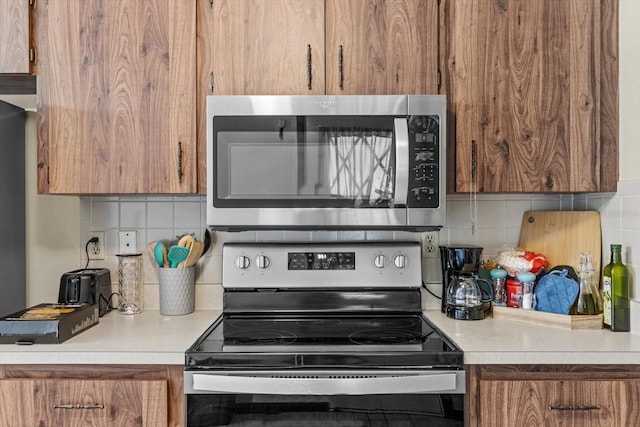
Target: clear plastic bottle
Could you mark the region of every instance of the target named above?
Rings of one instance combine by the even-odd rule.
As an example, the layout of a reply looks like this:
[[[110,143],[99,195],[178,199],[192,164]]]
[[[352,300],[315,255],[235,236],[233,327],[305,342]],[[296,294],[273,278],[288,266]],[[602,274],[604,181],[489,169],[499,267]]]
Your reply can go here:
[[[534,292],[533,293],[536,276],[530,272],[523,272],[518,275],[518,279],[521,283],[522,291],[520,308],[528,310],[534,309],[536,304]]]
[[[492,280],[493,290],[494,294],[494,298],[492,302],[496,306],[506,306],[507,298],[506,283],[506,279],[507,273],[505,270],[496,268],[491,270],[490,273]]]

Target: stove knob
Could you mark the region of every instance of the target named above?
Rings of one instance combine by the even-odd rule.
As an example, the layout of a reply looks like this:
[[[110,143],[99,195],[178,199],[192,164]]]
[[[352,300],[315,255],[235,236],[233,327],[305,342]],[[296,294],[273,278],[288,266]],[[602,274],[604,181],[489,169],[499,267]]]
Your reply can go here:
[[[407,263],[406,256],[404,255],[397,255],[394,259],[394,266],[399,269],[403,269],[405,268]]]
[[[267,269],[270,265],[270,260],[267,256],[263,255],[258,255],[256,259],[256,264],[257,268],[262,270]]]
[[[244,270],[250,267],[250,260],[247,256],[241,255],[236,258],[235,263],[236,267],[241,270]]]
[[[381,269],[385,267],[386,257],[383,255],[376,255],[374,259],[374,265],[377,269]]]

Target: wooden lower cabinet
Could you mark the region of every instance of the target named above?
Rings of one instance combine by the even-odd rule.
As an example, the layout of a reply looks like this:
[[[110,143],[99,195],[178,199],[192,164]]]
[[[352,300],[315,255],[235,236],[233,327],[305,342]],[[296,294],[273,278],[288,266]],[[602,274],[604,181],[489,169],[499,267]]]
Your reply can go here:
[[[640,366],[595,365],[491,366],[474,366],[469,369],[467,425],[476,426],[634,426],[640,419]]]
[[[182,376],[183,366],[147,365],[142,366],[132,365],[5,365],[0,368],[0,427],[53,426],[144,426],[155,427],[168,426],[175,427],[184,425],[184,404]]]

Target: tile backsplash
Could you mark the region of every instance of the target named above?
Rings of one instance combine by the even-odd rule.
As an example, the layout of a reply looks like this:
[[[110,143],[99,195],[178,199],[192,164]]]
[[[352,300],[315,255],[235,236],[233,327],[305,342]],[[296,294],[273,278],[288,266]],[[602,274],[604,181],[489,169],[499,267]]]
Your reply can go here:
[[[532,194],[452,195],[447,198],[447,225],[439,233],[439,244],[474,244],[484,247],[484,257],[493,255],[503,245],[517,246],[523,212],[529,210],[598,210],[601,214],[603,238],[603,265],[609,261],[609,243],[621,243],[624,249],[623,260],[629,267],[633,286],[632,296],[640,301],[640,287],[635,280],[635,273],[640,264],[640,181],[619,182],[618,193],[567,195],[546,195]],[[88,231],[105,231],[105,261],[92,261],[91,265],[111,268],[113,282],[117,283],[117,267],[118,237],[120,231],[133,230],[137,232],[137,250],[144,253],[145,307],[158,308],[158,281],[155,266],[147,250],[147,243],[157,240],[171,240],[184,233],[193,233],[202,240],[206,224],[206,202],[204,196],[148,197],[123,196],[119,197],[81,197],[81,209],[80,258],[83,263],[87,260],[84,251]],[[196,307],[201,308],[221,308],[221,245],[227,241],[312,241],[401,240],[420,241],[421,233],[385,231],[357,231],[253,231],[236,233],[218,232],[212,234],[214,240],[211,251],[198,263],[196,285]],[[439,295],[441,291],[439,259],[425,258],[423,262],[423,277],[429,288]],[[440,303],[428,294],[424,299],[427,307],[438,308]],[[640,325],[633,330],[640,331]]]

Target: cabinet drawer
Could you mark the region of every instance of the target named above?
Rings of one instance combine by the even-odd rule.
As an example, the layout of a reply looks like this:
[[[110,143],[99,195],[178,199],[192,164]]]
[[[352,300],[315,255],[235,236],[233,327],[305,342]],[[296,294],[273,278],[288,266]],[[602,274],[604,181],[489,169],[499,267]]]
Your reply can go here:
[[[613,426],[634,425],[640,415],[639,405],[640,381],[634,380],[566,380],[562,381],[546,380],[480,380],[480,424],[495,426],[581,426]]]
[[[0,426],[69,426],[92,425],[127,426],[168,426],[168,385],[166,380],[109,380],[43,379],[2,379],[0,383]]]

